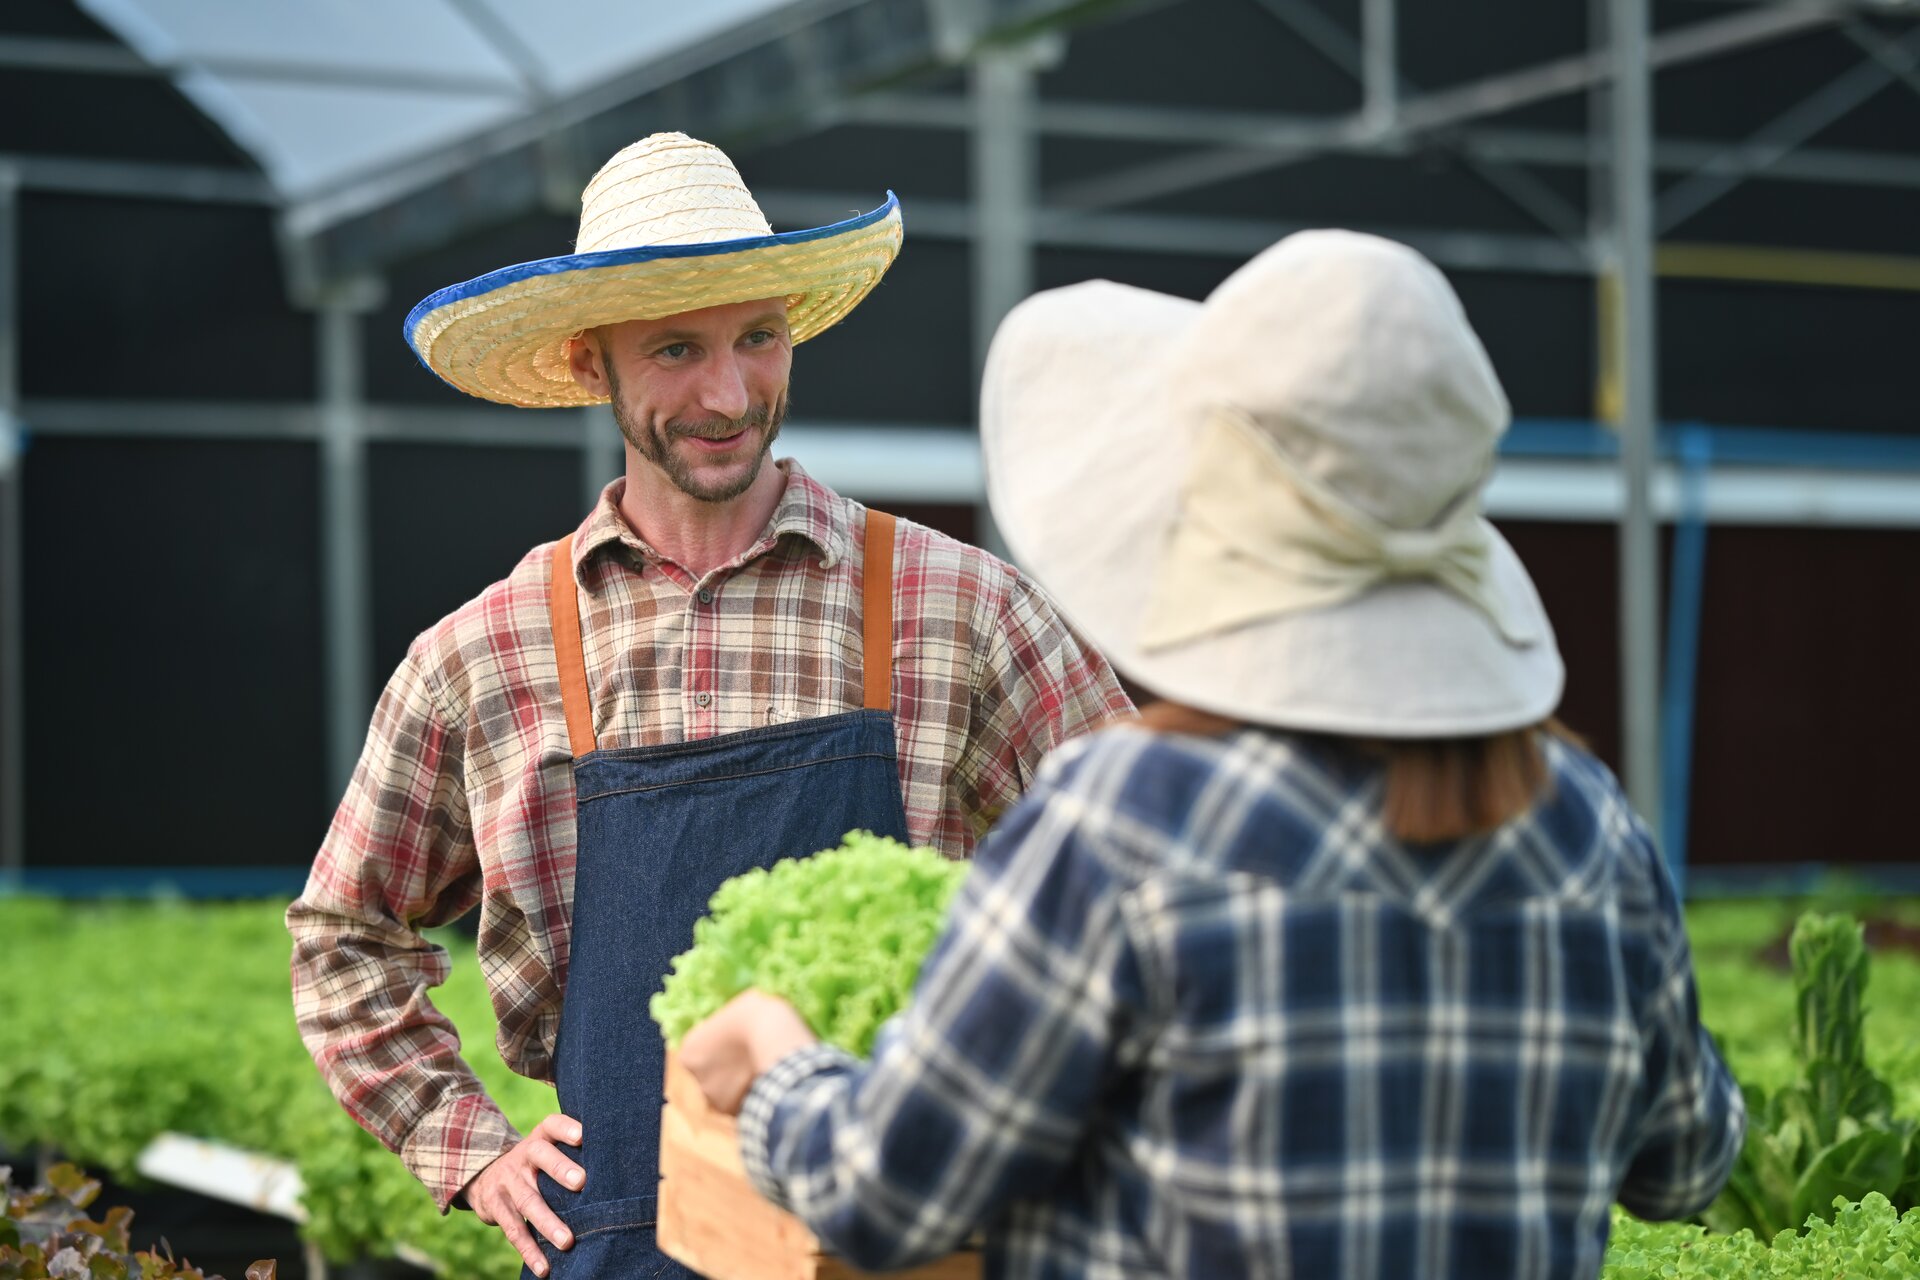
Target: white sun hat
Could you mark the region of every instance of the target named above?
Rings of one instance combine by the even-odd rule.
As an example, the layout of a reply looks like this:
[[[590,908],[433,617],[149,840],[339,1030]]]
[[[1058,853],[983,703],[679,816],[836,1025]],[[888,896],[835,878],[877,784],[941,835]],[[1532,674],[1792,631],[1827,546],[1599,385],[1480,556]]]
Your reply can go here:
[[[784,296],[792,342],[803,342],[839,322],[875,287],[900,250],[903,228],[897,200],[890,191],[883,206],[827,227],[775,234],[730,159],[718,148],[677,133],[659,133],[628,146],[607,162],[585,188],[575,253],[507,267],[431,294],[404,321],[405,338],[423,364],[455,388],[479,397],[525,407],[575,406],[605,402],[578,386],[567,367],[567,341],[574,335],[599,325],[669,316],[708,307]]]
[[[1040,293],[1013,309],[994,336],[985,373],[982,427],[990,504],[1009,549],[1118,669],[1156,695],[1242,721],[1351,735],[1414,738],[1481,735],[1535,724],[1556,709],[1564,669],[1538,593],[1511,547],[1481,514],[1481,496],[1511,411],[1489,361],[1444,276],[1411,248],[1349,231],[1309,231],[1283,239],[1234,273],[1203,304],[1101,280]]]

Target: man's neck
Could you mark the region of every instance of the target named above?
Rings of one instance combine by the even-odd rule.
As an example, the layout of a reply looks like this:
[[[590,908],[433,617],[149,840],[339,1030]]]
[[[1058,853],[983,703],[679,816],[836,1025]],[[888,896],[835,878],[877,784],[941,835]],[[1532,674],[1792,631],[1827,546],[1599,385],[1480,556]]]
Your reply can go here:
[[[784,492],[788,476],[768,458],[747,491],[725,502],[705,502],[690,496],[671,483],[662,470],[629,448],[625,490],[619,508],[630,528],[653,549],[697,578],[745,553],[764,532]]]

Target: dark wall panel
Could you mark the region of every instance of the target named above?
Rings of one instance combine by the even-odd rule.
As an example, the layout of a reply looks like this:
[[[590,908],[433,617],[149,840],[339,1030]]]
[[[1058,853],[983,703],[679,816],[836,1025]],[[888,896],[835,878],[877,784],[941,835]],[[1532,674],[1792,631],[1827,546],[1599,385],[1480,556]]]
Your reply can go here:
[[[792,383],[792,412],[795,420],[957,423],[973,422],[972,308],[966,249],[952,242],[914,241],[910,229],[903,253],[875,291],[840,325],[795,349]]]
[[[385,298],[365,320],[366,393],[372,401],[471,406],[477,402],[448,386],[419,363],[404,339],[404,320],[414,306],[431,293],[505,266],[572,253],[577,226],[577,211],[574,215],[532,214],[506,225],[462,238],[393,266],[385,277]]]
[[[157,201],[137,202],[29,193],[21,202],[21,378],[24,395],[75,398],[253,400],[311,399],[315,393],[313,320],[288,303],[269,213],[265,209]]]
[[[376,682],[384,682],[418,634],[510,572],[530,548],[570,533],[587,514],[580,454],[576,449],[484,448],[383,444],[371,447],[369,473],[373,577],[374,670]]]
[[[1920,668],[1911,660],[1920,617],[1913,565],[1920,562],[1920,530],[1715,527],[1708,532],[1692,768],[1688,857],[1698,864],[1913,862],[1920,847],[1901,805],[1915,764],[1909,730],[1920,716]],[[1568,667],[1568,685],[1560,716],[1617,769],[1620,755],[1616,530],[1612,526],[1503,522],[1502,526],[1540,588]]]
[[[1716,528],[1708,538],[1691,832],[1701,862],[1920,862],[1920,847],[1909,805],[1917,759],[1912,732],[1920,720],[1920,667],[1914,660],[1920,613],[1915,565],[1920,563],[1920,530]]]
[[[1666,420],[1833,430],[1920,434],[1912,393],[1915,334],[1920,334],[1920,292],[1806,287],[1793,288],[1701,280],[1665,280],[1660,286],[1661,406]],[[1920,202],[1915,202],[1916,225],[1920,225]]]
[[[324,793],[317,469],[314,451],[305,445],[39,439],[24,459],[27,854],[29,867],[297,865],[309,861],[323,833],[330,800]]]
[[[1618,602],[1616,534],[1612,526],[1503,520],[1497,523],[1535,580],[1565,662],[1568,677],[1558,717],[1582,737],[1616,770],[1620,761]]]

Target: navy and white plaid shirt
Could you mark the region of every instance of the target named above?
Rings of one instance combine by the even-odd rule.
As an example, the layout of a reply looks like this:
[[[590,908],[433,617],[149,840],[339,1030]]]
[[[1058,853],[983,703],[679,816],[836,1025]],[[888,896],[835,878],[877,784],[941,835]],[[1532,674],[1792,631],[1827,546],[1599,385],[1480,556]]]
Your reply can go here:
[[[1210,739],[1110,729],[1056,750],[1028,794],[983,844],[910,1006],[883,1029],[870,1067],[828,1046],[791,1054],[754,1085],[742,1114],[741,1149],[756,1185],[857,1267],[896,1267],[948,1252],[983,1226],[992,1277],[1300,1277],[1309,1280],[1594,1277],[1600,1268],[1613,1200],[1646,1217],[1679,1217],[1701,1210],[1723,1185],[1745,1131],[1740,1095],[1699,1021],[1680,909],[1658,854],[1605,766],[1566,742],[1545,740],[1554,789],[1532,813],[1486,837],[1421,851],[1402,846],[1380,826],[1381,766],[1328,740],[1250,730]]]

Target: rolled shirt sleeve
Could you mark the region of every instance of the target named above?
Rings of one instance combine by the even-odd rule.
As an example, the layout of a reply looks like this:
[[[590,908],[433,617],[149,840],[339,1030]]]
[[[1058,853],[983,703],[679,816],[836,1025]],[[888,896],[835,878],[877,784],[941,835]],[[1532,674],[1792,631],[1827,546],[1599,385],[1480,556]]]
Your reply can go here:
[[[362,755],[303,890],[286,914],[294,942],[291,969],[295,1013],[302,1038],[336,1098],[362,1127],[399,1155],[446,1210],[470,1178],[520,1137],[460,1056],[458,1034],[427,994],[449,976],[448,955],[420,932],[466,913],[480,896],[480,871],[467,820],[460,740],[440,711],[414,654],[409,654],[382,692]]]
[[[1653,984],[1643,1003],[1641,1021],[1644,1052],[1645,1110],[1617,1199],[1629,1211],[1648,1220],[1674,1220],[1692,1216],[1710,1205],[1726,1184],[1742,1146],[1746,1128],[1746,1111],[1742,1092],[1699,1018],[1697,990],[1682,910],[1664,864],[1643,824],[1633,819],[1633,840],[1648,866],[1658,914],[1658,961]]]
[[[1074,1156],[1141,995],[1141,975],[1122,913],[1123,888],[1080,844],[1066,800],[1047,796],[1043,783],[982,846],[908,1008],[882,1028],[871,1066],[829,1047],[813,1047],[789,1056],[755,1083],[742,1112],[742,1157],[761,1193],[798,1215],[830,1249],[858,1268],[879,1270],[910,1265],[951,1251],[1003,1204],[1044,1191]]]
[[[1705,1028],[1699,1024],[1691,965],[1671,972],[1656,997],[1648,1027],[1647,1072],[1651,1095],[1637,1144],[1619,1193],[1619,1202],[1640,1218],[1674,1221],[1697,1214],[1711,1204],[1726,1184],[1742,1146],[1747,1122],[1743,1095]]]

